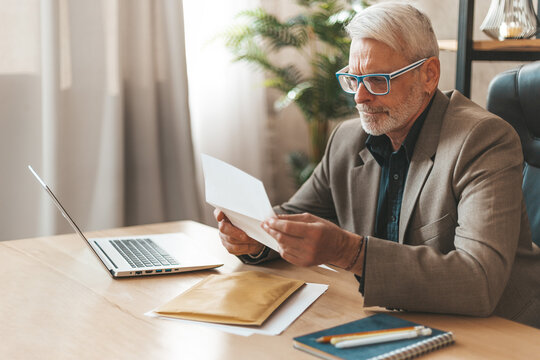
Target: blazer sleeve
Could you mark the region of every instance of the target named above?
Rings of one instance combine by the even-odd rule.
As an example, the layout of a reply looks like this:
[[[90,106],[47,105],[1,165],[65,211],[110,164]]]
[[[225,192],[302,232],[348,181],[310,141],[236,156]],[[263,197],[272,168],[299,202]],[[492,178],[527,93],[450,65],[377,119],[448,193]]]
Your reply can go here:
[[[366,272],[364,294],[364,306],[382,306],[413,311],[438,312],[487,316],[492,314],[505,288],[511,273],[520,234],[520,225],[522,221],[522,153],[519,139],[513,129],[501,119],[491,117],[479,121],[464,138],[453,159],[454,163],[449,168],[452,184],[450,189],[441,188],[437,191],[451,191],[456,202],[457,218],[455,231],[447,235],[450,248],[448,252],[426,245],[403,245],[371,237],[366,256]],[[416,205],[429,208],[431,204],[423,202]]]

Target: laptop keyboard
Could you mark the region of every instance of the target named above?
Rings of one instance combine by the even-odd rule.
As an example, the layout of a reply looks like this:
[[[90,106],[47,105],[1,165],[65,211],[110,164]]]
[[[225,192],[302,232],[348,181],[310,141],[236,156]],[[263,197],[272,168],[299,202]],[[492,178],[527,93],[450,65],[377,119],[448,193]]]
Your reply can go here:
[[[161,266],[177,265],[179,264],[175,258],[170,255],[153,241],[150,239],[122,239],[120,240],[110,240],[111,243],[116,249],[133,268],[139,268]]]

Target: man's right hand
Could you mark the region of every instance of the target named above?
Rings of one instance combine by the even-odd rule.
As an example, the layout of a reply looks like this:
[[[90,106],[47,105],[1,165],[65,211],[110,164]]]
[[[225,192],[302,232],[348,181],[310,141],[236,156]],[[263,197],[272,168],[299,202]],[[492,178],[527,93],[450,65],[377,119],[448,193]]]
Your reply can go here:
[[[242,230],[234,226],[222,211],[218,209],[214,209],[214,216],[218,222],[219,234],[223,245],[227,250],[230,253],[234,255],[244,255],[249,254],[256,257],[264,248],[264,245],[250,237]]]

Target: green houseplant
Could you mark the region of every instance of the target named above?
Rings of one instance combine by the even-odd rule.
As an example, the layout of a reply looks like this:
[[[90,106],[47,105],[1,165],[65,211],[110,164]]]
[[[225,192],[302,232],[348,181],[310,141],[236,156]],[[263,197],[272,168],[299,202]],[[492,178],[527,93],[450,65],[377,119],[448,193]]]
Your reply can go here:
[[[298,106],[307,122],[310,140],[310,154],[296,152],[289,155],[293,175],[298,186],[308,178],[314,167],[322,158],[329,132],[329,121],[342,118],[354,112],[353,99],[341,90],[334,73],[348,63],[350,41],[343,27],[355,15],[349,4],[335,0],[296,0],[303,9],[300,14],[282,21],[262,8],[244,11],[238,14],[236,21],[224,34],[226,47],[232,52],[235,61],[243,61],[253,64],[266,73],[265,87],[276,88],[282,95],[274,105],[279,110],[293,103]],[[285,48],[291,48],[309,65],[302,68],[298,62],[279,65],[271,59],[271,55]]]

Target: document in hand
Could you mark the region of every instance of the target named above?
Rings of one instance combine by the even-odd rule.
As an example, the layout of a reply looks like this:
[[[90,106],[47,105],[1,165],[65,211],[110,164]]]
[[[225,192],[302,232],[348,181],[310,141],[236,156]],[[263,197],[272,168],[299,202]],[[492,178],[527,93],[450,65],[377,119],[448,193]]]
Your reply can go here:
[[[224,212],[231,222],[251,237],[274,250],[279,252],[279,246],[275,239],[263,230],[260,225],[266,219],[275,215],[262,182],[256,178],[227,163],[205,154],[201,154],[205,184],[206,202]]]

